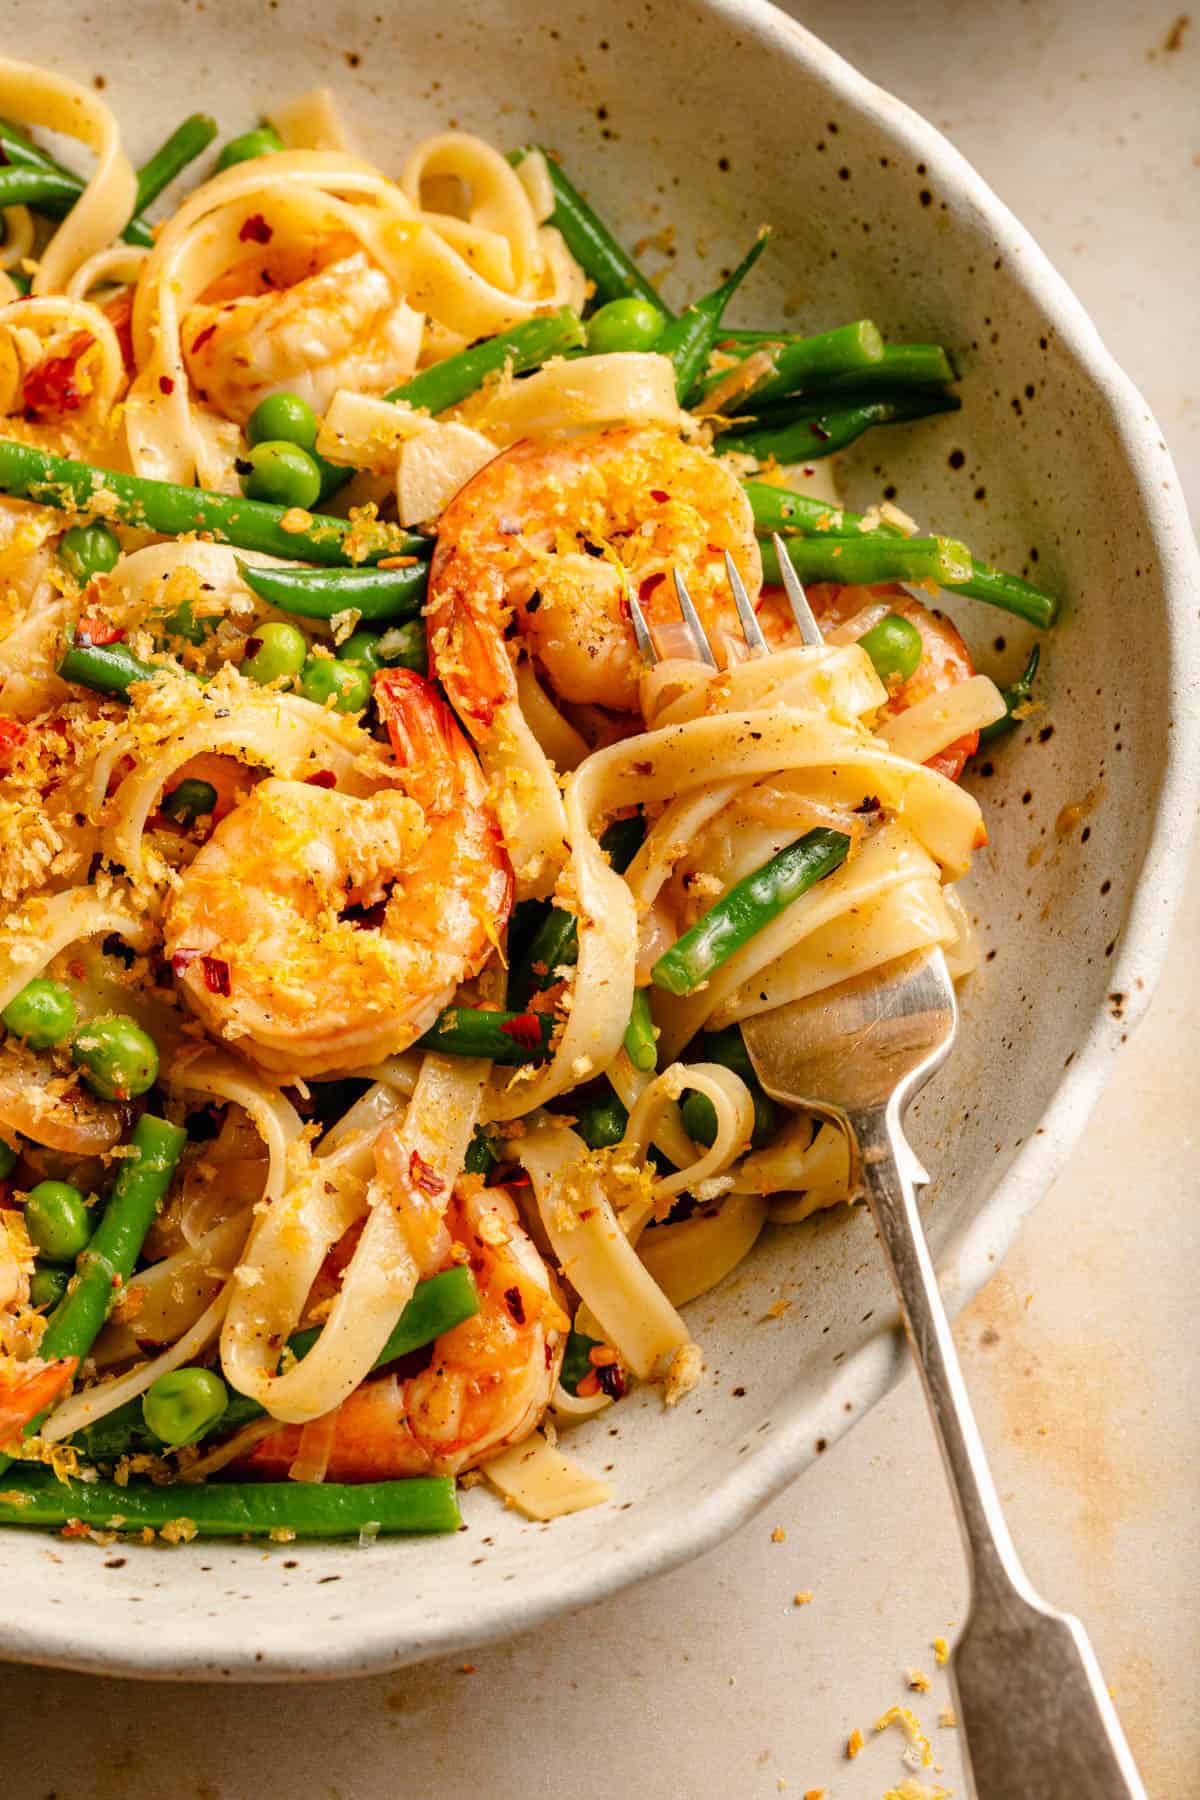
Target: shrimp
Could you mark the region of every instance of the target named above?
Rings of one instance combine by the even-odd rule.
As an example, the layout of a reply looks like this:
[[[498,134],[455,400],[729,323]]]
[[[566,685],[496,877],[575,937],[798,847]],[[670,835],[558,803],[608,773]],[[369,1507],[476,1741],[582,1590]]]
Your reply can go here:
[[[486,736],[498,706],[515,696],[515,678],[505,638],[510,621],[562,700],[636,713],[641,664],[630,621],[627,593],[635,592],[665,649],[682,626],[670,572],[679,569],[710,637],[717,643],[742,640],[724,564],[724,552],[731,552],[753,601],[761,588],[761,564],[749,502],[739,483],[722,463],[662,428],[624,427],[569,438],[520,442],[493,460],[462,489],[441,516],[426,605],[436,666],[451,699],[475,736]]]
[[[467,1252],[480,1294],[480,1312],[435,1340],[427,1368],[406,1377],[397,1373],[367,1381],[337,1409],[327,1469],[331,1480],[363,1481],[431,1474],[457,1475],[529,1436],[545,1412],[557,1383],[569,1321],[560,1304],[553,1277],[519,1220],[516,1206],[506,1189],[492,1188],[470,1192],[468,1182],[454,1196],[446,1218],[459,1260]],[[303,1427],[287,1426],[258,1442],[244,1465],[268,1479],[285,1475],[297,1456]]]
[[[232,1040],[264,1068],[308,1077],[358,1067],[400,1051],[430,1027],[461,981],[479,972],[499,936],[512,902],[512,874],[495,821],[486,807],[484,778],[450,710],[425,678],[401,668],[377,676],[376,699],[389,727],[402,792],[385,788],[363,799],[309,783],[272,777],[263,780],[220,822],[184,872],[165,912],[165,945],[184,998],[212,1034]]]
[[[421,317],[405,305],[386,274],[361,251],[340,257],[289,286],[193,306],[183,321],[184,354],[190,380],[208,402],[228,418],[244,425],[262,398],[284,389],[303,398],[318,412],[323,412],[337,389],[345,386],[361,393],[379,394],[400,383],[413,369],[420,340]]]
[[[0,1447],[11,1444],[35,1418],[57,1400],[75,1373],[79,1360],[76,1356],[44,1362],[36,1358],[21,1362],[6,1356],[0,1359]]]
[[[120,1140],[127,1122],[126,1109],[114,1103],[102,1101],[82,1088],[75,1074],[61,1075],[45,1057],[35,1055],[10,1041],[0,1049],[0,1132],[9,1139],[28,1138],[33,1144],[77,1156],[102,1155]]]

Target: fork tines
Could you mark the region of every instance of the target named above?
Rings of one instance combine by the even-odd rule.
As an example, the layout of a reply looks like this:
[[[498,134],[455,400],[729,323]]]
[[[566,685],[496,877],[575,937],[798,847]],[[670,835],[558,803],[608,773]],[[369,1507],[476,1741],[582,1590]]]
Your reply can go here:
[[[823,638],[791,560],[784,540],[777,532],[772,539],[778,559],[784,587],[803,642],[809,646],[821,646]],[[744,583],[729,551],[725,555],[725,566],[744,638],[751,656],[769,655],[770,647],[761,629]],[[673,578],[681,613],[699,659],[714,669],[719,666],[681,572],[675,568]],[[636,595],[630,591],[628,598],[635,639],[643,661],[650,667],[658,662],[659,654],[648,620]]]

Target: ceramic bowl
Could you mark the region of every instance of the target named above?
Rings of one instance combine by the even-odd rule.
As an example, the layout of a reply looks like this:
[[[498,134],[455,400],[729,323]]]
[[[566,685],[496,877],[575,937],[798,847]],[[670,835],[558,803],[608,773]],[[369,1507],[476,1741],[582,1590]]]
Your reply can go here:
[[[906,510],[1065,595],[1064,617],[1047,648],[1041,710],[972,777],[993,832],[973,879],[983,962],[965,988],[961,1049],[920,1105],[913,1136],[935,1178],[926,1213],[950,1305],[958,1306],[985,1281],[1081,1128],[1160,966],[1194,800],[1197,557],[1172,466],[1145,404],[1112,362],[1078,303],[1024,231],[940,134],[779,13],[755,0],[608,0],[568,13],[548,0],[478,0],[469,10],[416,0],[394,7],[224,0],[166,8],[154,0],[90,9],[47,0],[21,18],[20,53],[104,85],[138,159],[193,107],[211,108],[229,133],[246,128],[267,101],[325,81],[337,91],[367,153],[393,168],[414,138],[453,124],[511,146],[534,135],[555,148],[628,243],[671,230],[667,296],[681,301],[771,221],[777,236],[739,310],[741,322],[819,328],[866,314],[893,336],[945,342],[962,368],[962,413],[915,427],[875,431],[847,462],[848,498],[866,503],[888,490]],[[521,1629],[675,1565],[715,1542],[800,1472],[882,1396],[902,1365],[895,1313],[866,1215],[842,1213],[764,1236],[747,1264],[692,1312],[708,1366],[703,1387],[668,1414],[653,1391],[637,1393],[571,1440],[582,1463],[611,1469],[613,1502],[546,1527],[524,1522],[478,1488],[464,1495],[465,1530],[449,1540],[381,1542],[370,1548],[203,1544],[147,1552],[0,1533],[0,1656],[145,1676],[306,1677],[379,1670]],[[1005,615],[965,602],[957,614],[985,669],[1005,677],[1022,662],[1028,638]]]

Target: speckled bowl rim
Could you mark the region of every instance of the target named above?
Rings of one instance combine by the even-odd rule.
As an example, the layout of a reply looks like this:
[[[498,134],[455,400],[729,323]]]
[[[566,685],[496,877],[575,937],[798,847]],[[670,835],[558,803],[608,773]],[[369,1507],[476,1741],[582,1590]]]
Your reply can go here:
[[[934,127],[765,0],[702,0],[706,10],[785,59],[800,61],[842,102],[876,124],[970,209],[993,236],[1015,284],[1052,317],[1057,334],[1102,403],[1142,504],[1163,579],[1170,660],[1167,683],[1175,728],[1169,735],[1150,841],[1114,962],[1112,985],[1129,996],[1119,1022],[1102,1005],[1041,1117],[1041,1130],[1030,1137],[975,1218],[950,1241],[938,1261],[947,1307],[955,1313],[984,1285],[1012,1244],[1024,1220],[1058,1175],[1112,1072],[1114,1056],[1146,1008],[1165,961],[1170,927],[1182,894],[1200,785],[1200,712],[1192,670],[1200,663],[1196,605],[1200,589],[1200,559],[1178,478],[1150,409],[1107,350],[1078,299],[1030,235],[961,154]],[[399,1638],[396,1627],[347,1624],[336,1640],[256,1662],[252,1646],[230,1644],[218,1672],[210,1657],[158,1628],[144,1643],[126,1642],[117,1653],[83,1645],[65,1620],[24,1621],[0,1640],[0,1657],[149,1679],[319,1680],[378,1672],[528,1630],[557,1615],[581,1609],[644,1579],[666,1573],[714,1546],[797,1477],[814,1458],[812,1434],[802,1418],[778,1430],[682,1515],[646,1531],[623,1554],[568,1564],[559,1583],[537,1595],[481,1597],[468,1625]],[[899,1333],[887,1323],[838,1369],[829,1393],[827,1442],[834,1442],[886,1394],[909,1364]]]

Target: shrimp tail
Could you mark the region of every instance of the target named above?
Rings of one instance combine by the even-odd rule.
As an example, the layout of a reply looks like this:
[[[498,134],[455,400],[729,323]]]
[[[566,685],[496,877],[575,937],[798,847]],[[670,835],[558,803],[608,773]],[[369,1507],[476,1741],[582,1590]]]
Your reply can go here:
[[[495,620],[507,616],[502,593],[489,591],[498,584],[484,576],[484,594],[466,588],[466,569],[456,568],[454,547],[436,552],[430,578],[430,593],[439,596],[428,609],[435,666],[457,710],[477,738],[489,735],[499,708],[516,697],[514,672],[504,638]]]
[[[47,1362],[32,1362],[11,1368],[0,1376],[0,1447],[20,1436],[26,1426],[56,1400],[71,1380],[78,1366],[79,1358],[74,1356]]]

